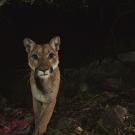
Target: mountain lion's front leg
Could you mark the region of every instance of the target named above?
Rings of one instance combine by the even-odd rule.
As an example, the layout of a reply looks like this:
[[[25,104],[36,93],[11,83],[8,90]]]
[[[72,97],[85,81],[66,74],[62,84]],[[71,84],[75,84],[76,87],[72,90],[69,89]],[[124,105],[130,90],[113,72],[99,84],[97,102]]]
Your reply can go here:
[[[57,36],[53,38],[47,43],[41,44],[37,43],[32,40],[28,38],[25,38],[24,41],[24,46],[28,55],[28,64],[31,70],[30,82],[32,95],[33,97],[33,105],[35,116],[35,130],[34,135],[42,135],[46,131],[49,120],[50,120],[55,107],[57,94],[59,90],[60,78],[60,73],[58,65],[59,63],[59,57],[58,53],[60,45],[60,38],[61,37]]]
[[[40,102],[33,97],[33,105],[34,115],[35,123],[35,127],[37,127],[37,125],[38,117],[40,116],[41,108],[42,108],[41,104],[42,106],[41,102]]]
[[[50,120],[53,113],[56,102],[56,100],[53,100],[51,103],[47,104],[43,104],[42,107],[41,113],[39,118],[38,121],[37,126],[35,131],[35,135],[42,135],[46,132],[47,128],[47,126]]]

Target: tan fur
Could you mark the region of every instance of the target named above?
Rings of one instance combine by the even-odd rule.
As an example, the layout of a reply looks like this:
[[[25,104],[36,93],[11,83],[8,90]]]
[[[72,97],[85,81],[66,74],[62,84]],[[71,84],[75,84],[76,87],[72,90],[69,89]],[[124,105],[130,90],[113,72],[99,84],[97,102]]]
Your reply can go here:
[[[35,43],[35,42],[30,39],[24,39],[24,45],[28,54],[28,63],[31,69],[30,83],[31,87],[32,94],[33,98],[33,107],[35,115],[35,130],[33,134],[34,135],[42,135],[46,132],[47,128],[47,126],[50,120],[53,113],[59,88],[60,80],[60,73],[58,65],[59,61],[58,53],[60,42],[60,38],[58,37],[53,37],[55,38],[51,39],[49,43],[40,45]],[[35,78],[39,78],[38,79],[40,82],[41,88],[39,88]],[[52,58],[51,53],[53,53],[53,57]],[[35,55],[37,56],[32,56]]]

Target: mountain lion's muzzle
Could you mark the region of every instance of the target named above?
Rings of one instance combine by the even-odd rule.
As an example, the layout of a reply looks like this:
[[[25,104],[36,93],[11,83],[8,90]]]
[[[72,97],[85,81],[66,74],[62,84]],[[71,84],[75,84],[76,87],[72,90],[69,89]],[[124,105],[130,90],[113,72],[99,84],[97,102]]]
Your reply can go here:
[[[54,71],[52,67],[46,66],[38,66],[40,67],[36,68],[35,72],[35,76],[39,78],[44,79],[48,78],[53,72]]]

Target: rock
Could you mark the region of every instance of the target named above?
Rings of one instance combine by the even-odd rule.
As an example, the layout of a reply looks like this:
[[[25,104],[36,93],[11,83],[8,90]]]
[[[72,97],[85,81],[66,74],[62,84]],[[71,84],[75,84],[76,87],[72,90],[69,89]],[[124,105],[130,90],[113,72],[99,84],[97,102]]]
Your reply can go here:
[[[64,135],[60,130],[56,129],[55,129],[50,128],[50,130],[49,128],[46,134],[47,135]]]
[[[135,62],[135,52],[130,52],[126,53],[122,53],[117,56],[122,62]]]
[[[120,78],[108,78],[104,81],[103,85],[106,90],[119,90],[119,88],[120,88],[122,83],[122,79]]]
[[[128,112],[126,108],[119,105],[118,104],[115,108],[114,106],[114,111],[121,122],[122,123],[123,123],[128,114]]]
[[[100,123],[102,123],[103,127],[104,127],[109,130],[111,131],[111,130],[113,131],[118,128],[122,126],[124,124],[125,116],[127,116],[127,110],[126,108],[119,105],[112,106],[106,105],[105,110],[102,114],[100,119]]]
[[[56,128],[63,131],[67,132],[68,131],[69,132],[72,128],[72,121],[70,119],[66,118],[62,118],[61,120],[60,118],[57,124],[57,127]]]
[[[82,133],[84,130],[80,127],[76,127],[75,129],[75,133],[78,135],[82,134]]]

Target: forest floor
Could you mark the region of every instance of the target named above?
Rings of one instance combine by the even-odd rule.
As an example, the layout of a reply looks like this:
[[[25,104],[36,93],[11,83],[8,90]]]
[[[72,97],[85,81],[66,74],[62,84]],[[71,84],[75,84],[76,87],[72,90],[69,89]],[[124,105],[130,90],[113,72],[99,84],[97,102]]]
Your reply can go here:
[[[61,76],[61,85],[56,107],[53,115],[49,124],[48,129],[46,135],[135,135],[135,52],[130,52],[125,54],[121,54],[116,57],[107,57],[102,60],[98,60],[91,62],[86,66],[82,67],[79,69],[65,69]],[[34,127],[34,121],[32,109],[12,107],[13,106],[8,103],[7,99],[1,96],[0,99],[0,135],[31,135]]]

